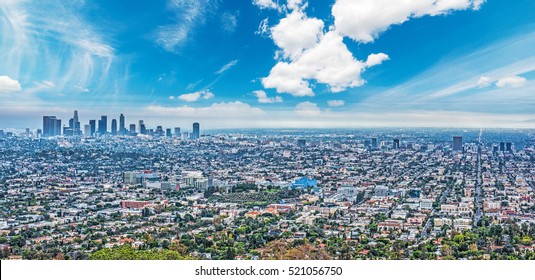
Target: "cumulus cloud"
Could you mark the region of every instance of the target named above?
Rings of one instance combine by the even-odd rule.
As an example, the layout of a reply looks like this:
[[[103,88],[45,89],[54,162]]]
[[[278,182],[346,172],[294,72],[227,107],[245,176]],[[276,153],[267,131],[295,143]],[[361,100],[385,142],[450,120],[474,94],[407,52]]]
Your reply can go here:
[[[356,87],[365,83],[360,76],[365,67],[365,63],[356,60],[343,42],[343,38],[333,31],[330,31],[320,37],[320,41],[312,47],[307,49],[296,58],[288,62],[282,61],[278,62],[272,69],[268,77],[262,79],[262,83],[265,88],[272,88],[276,89],[278,93],[289,93],[295,96],[315,96],[308,80],[314,80],[320,83],[327,84],[332,92],[339,92],[351,87]]]
[[[313,47],[318,43],[323,32],[324,22],[315,18],[309,18],[301,11],[294,11],[281,20],[278,24],[271,29],[271,36],[274,42],[281,50],[278,54],[282,55],[283,58],[287,58],[294,59],[300,56],[304,50]]]
[[[13,79],[8,76],[0,76],[0,92],[17,92],[21,91],[21,86],[19,82],[19,81]]]
[[[295,108],[295,111],[298,115],[303,116],[317,116],[321,114],[321,109],[314,103],[306,101],[306,102],[299,103]]]
[[[380,65],[382,62],[390,59],[389,56],[383,53],[380,53],[376,54],[370,54],[367,59],[365,63],[367,67],[372,67],[378,65]]]
[[[345,105],[345,101],[341,100],[330,100],[328,101],[327,102],[328,106],[333,107],[338,107],[343,106]]]
[[[489,86],[492,85],[492,78],[485,76],[481,76],[478,81],[477,84],[478,87],[480,88],[484,88]]]
[[[507,77],[500,79],[496,82],[496,86],[499,88],[519,88],[525,86],[527,82],[527,79],[523,77],[517,76],[509,76],[511,77]]]
[[[214,74],[221,74],[225,72],[234,66],[238,63],[238,60],[233,60],[231,61],[220,68],[218,71],[214,72]]]
[[[425,16],[433,16],[447,14],[452,11],[469,9],[478,10],[485,0],[407,0],[403,1],[393,0],[337,0],[332,8],[332,14],[334,17],[336,30],[341,34],[359,42],[371,42],[391,26],[401,24],[413,18],[417,18]]]
[[[199,91],[191,93],[183,94],[179,96],[178,95],[178,99],[188,102],[193,102],[197,101],[202,98],[203,99],[210,99],[214,97],[214,95],[211,91],[207,90],[201,90],[203,91]]]
[[[262,90],[256,90],[258,91],[253,91],[253,93],[257,98],[259,103],[278,103],[282,102],[282,98],[279,96],[272,97],[268,97],[266,92]]]

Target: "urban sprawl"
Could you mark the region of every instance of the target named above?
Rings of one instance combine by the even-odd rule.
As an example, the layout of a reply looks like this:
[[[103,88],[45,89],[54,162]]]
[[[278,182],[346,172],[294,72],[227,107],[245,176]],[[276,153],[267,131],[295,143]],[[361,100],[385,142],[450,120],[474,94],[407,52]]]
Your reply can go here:
[[[178,128],[148,128],[142,120],[127,127],[124,115],[112,120],[109,130],[106,115],[81,126],[77,111],[64,127],[56,116],[44,116],[42,128],[20,132],[0,131],[0,259],[364,259],[535,259],[535,130],[473,129],[282,129],[214,130],[201,132],[200,123],[193,123],[191,134]]]

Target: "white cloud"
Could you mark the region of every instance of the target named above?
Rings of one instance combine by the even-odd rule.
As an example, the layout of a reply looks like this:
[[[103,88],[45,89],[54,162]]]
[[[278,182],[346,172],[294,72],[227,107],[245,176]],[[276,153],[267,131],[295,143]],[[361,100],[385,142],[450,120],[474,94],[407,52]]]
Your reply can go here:
[[[20,83],[16,80],[13,79],[8,76],[0,76],[0,92],[17,92],[21,91],[21,87]]]
[[[295,108],[295,111],[298,115],[303,116],[317,116],[321,114],[321,109],[314,103],[306,101],[306,102],[299,103]]]
[[[262,83],[265,88],[272,88],[276,89],[278,93],[289,93],[295,96],[315,96],[307,80],[314,80],[320,83],[327,84],[332,92],[339,92],[348,88],[360,86],[364,83],[360,75],[366,66],[363,62],[356,60],[343,42],[343,38],[333,31],[329,31],[321,37],[320,42],[313,47],[306,50],[298,57],[294,60],[289,62],[280,61],[272,69],[268,77],[262,79]]]
[[[110,32],[106,28],[106,33],[101,31],[99,27],[87,21],[83,15],[88,8],[83,1],[68,1],[51,0],[49,1],[0,1],[0,62],[0,72],[15,77],[21,77],[21,81],[26,82],[33,80],[46,80],[55,81],[57,91],[71,91],[77,85],[85,88],[91,85],[95,88],[102,89],[108,85],[110,80],[123,81],[124,77],[118,73],[123,71],[117,68],[120,59],[116,57],[114,48],[106,42]],[[46,65],[47,70],[42,72],[42,65]]]
[[[262,9],[280,9],[278,5],[272,0],[253,0],[253,4],[257,6]]]
[[[499,88],[507,88],[505,87],[512,88],[519,88],[525,86],[527,82],[527,79],[523,77],[517,76],[509,76],[511,77],[507,77],[500,79],[496,82],[496,86]]]
[[[214,97],[214,95],[211,91],[207,90],[202,90],[204,91],[199,91],[191,93],[183,94],[179,96],[178,95],[178,99],[188,102],[193,102],[197,101],[201,98],[206,99],[210,99]]]
[[[492,78],[485,76],[481,76],[478,81],[477,83],[477,87],[482,88],[488,87],[488,86],[492,85]]]
[[[213,13],[219,6],[219,1],[215,0],[168,0],[168,8],[175,14],[174,23],[158,27],[155,32],[155,42],[166,51],[171,52],[176,52],[179,47],[192,37],[192,34],[195,28],[204,25],[207,17]]]
[[[304,50],[313,47],[318,44],[320,37],[323,33],[324,22],[315,18],[308,18],[302,11],[296,10],[284,18],[275,26],[271,30],[271,36],[276,45],[281,49],[282,58],[289,58],[294,59],[300,56]]]
[[[220,68],[218,71],[214,72],[214,74],[221,74],[225,72],[234,66],[238,63],[238,60],[233,60],[231,61]]]
[[[171,100],[175,100],[175,96],[169,96],[168,98]]]
[[[302,0],[288,0],[287,3],[287,5],[288,9],[293,10],[301,9],[305,9],[308,4],[306,1]]]
[[[234,14],[227,12],[226,12],[221,15],[221,26],[224,31],[228,33],[233,33],[236,29],[238,25],[238,18],[237,20],[238,13]]]
[[[376,54],[370,54],[367,59],[365,63],[367,67],[372,67],[378,65],[380,65],[382,62],[390,59],[389,56],[383,53],[380,53]]]
[[[328,102],[327,100],[328,106],[332,107],[336,107],[343,106],[345,105],[345,101],[341,100],[329,100]]]
[[[255,34],[264,36],[269,35],[269,18],[266,18],[260,22],[258,29],[255,33]]]
[[[230,119],[249,117],[264,116],[265,112],[258,108],[252,107],[245,103],[238,101],[230,102],[215,103],[207,107],[196,108],[188,106],[175,107],[151,106],[145,108],[150,112],[159,115],[177,116],[184,117],[189,117],[198,119],[209,118],[221,119],[224,115],[224,121],[228,121]]]
[[[278,103],[282,102],[282,98],[279,96],[272,97],[268,97],[266,92],[262,90],[256,90],[258,91],[253,91],[253,93],[257,98],[259,103]]]
[[[73,87],[75,88],[74,89],[80,92],[84,92],[85,93],[89,92],[89,89],[88,88],[77,85]]]
[[[469,9],[478,10],[484,1],[482,0],[405,0],[401,1],[397,0],[337,0],[332,8],[332,14],[335,20],[335,26],[337,31],[344,36],[349,37],[359,42],[371,42],[392,25],[396,25],[401,24],[413,18],[419,18],[427,15],[432,16],[447,14],[452,11]]]

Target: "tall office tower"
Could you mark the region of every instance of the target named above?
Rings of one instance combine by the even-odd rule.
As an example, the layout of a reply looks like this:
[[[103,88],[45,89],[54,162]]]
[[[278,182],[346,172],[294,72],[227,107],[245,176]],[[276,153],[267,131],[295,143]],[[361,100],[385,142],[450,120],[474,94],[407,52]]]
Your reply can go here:
[[[158,136],[163,136],[164,134],[163,127],[161,126],[157,126],[157,128],[154,134]]]
[[[26,136],[30,136],[30,128],[26,128],[25,130],[25,134]]]
[[[193,124],[193,129],[192,136],[191,134],[192,139],[199,139],[200,137],[200,124],[196,122],[194,123]]]
[[[93,136],[95,135],[96,129],[96,120],[91,120],[89,121],[90,127],[90,135],[86,135],[86,137]]]
[[[36,137],[37,135],[38,138],[42,136],[43,132],[42,133],[42,129],[37,129],[36,135],[37,133]]]
[[[498,146],[494,145],[493,145],[492,149],[494,157],[495,156],[496,156],[498,152],[499,148]]]
[[[81,127],[79,119],[78,112],[76,109],[74,112],[73,121],[74,119],[73,126],[73,134],[76,135],[81,135]]]
[[[99,121],[99,128],[98,126],[99,135],[102,136],[106,134],[107,132],[107,116],[101,116],[101,119]]]
[[[70,118],[69,121],[69,128],[74,128],[74,118]]]
[[[511,142],[507,142],[506,145],[506,151],[508,152],[512,152],[512,144]]]
[[[174,136],[180,138],[181,134],[180,136],[180,127],[175,127],[174,130]]]
[[[400,140],[398,139],[394,139],[393,142],[393,149],[399,149],[400,147]]]
[[[56,118],[55,116],[43,116],[43,136],[47,137],[61,135],[61,120]]]
[[[376,148],[377,146],[377,138],[372,138],[371,141],[372,148]]]
[[[500,151],[503,152],[505,151],[505,143],[504,142],[500,142]]]
[[[119,119],[119,135],[124,135],[126,134],[125,119],[124,115],[121,112]]]
[[[462,151],[463,147],[462,140],[462,136],[453,136],[453,150],[456,151]]]
[[[136,125],[134,124],[130,124],[129,129],[130,134],[133,135],[136,133]]]
[[[87,124],[85,125],[84,126],[84,136],[86,137],[90,137],[92,135],[91,130],[91,125]]]
[[[146,125],[145,125],[143,120],[139,120],[139,133],[142,134],[147,134],[147,132]]]
[[[112,119],[111,124],[111,133],[114,137],[115,136],[117,135],[117,121],[116,119]]]
[[[166,131],[166,137],[172,137],[172,132],[170,128],[167,128]]]

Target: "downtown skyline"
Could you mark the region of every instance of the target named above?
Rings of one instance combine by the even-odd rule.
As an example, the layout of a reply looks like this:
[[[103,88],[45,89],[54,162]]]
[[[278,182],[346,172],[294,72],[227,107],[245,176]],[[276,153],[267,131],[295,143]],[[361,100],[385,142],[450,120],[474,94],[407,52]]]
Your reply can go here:
[[[0,2],[0,60],[5,62],[0,67],[0,129],[40,128],[42,115],[54,115],[66,121],[75,109],[97,116],[120,111],[131,118],[171,127],[200,121],[205,128],[295,128],[409,127],[496,127],[535,128],[535,37],[532,1],[476,0],[450,1],[408,1],[403,5],[380,7],[393,1],[382,0],[280,1],[261,0],[233,2],[210,0],[190,1],[182,0],[145,3],[136,0],[125,8],[123,4],[95,1],[34,3],[29,1],[10,0]]]

